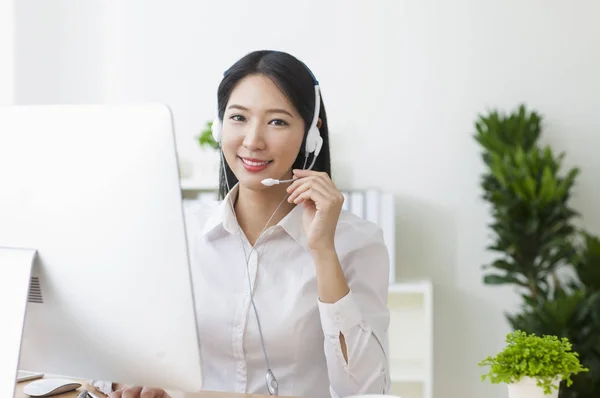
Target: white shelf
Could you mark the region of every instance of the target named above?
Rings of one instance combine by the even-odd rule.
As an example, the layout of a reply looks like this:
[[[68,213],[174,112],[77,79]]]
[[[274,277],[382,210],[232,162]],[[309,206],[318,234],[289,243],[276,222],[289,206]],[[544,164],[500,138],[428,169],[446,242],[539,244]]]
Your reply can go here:
[[[389,289],[388,288],[390,294],[427,294],[431,291],[432,287],[431,282],[427,280],[418,280],[416,281],[406,282],[390,284]]]
[[[416,280],[390,284],[389,289],[388,305],[390,312],[390,377],[392,384],[392,391],[403,391],[403,398],[432,398],[433,370],[433,287],[430,280]]]
[[[428,377],[426,369],[422,359],[390,359],[390,375],[392,383],[427,383],[429,378]]]
[[[218,190],[217,181],[209,181],[189,179],[180,179],[180,183],[182,191],[197,191]]]

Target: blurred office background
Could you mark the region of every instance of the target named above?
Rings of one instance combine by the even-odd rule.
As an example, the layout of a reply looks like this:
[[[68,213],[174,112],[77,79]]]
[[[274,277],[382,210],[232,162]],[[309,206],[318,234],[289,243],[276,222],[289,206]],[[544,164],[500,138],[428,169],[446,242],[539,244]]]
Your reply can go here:
[[[1,0],[0,5],[0,103],[34,104],[38,103],[167,102],[174,112],[178,148],[186,178],[208,184],[213,181],[215,152],[199,146],[196,137],[215,115],[216,88],[224,70],[242,55],[259,48],[288,51],[307,63],[319,79],[330,123],[335,179],[340,188],[351,190],[376,189],[394,194],[396,206],[396,281],[431,280],[433,287],[433,390],[435,398],[505,398],[507,387],[481,382],[478,361],[502,348],[509,327],[503,312],[518,310],[521,300],[511,286],[493,287],[482,283],[482,265],[494,257],[487,251],[490,216],[481,196],[480,178],[485,169],[480,157],[481,149],[473,138],[477,116],[491,109],[512,111],[522,102],[544,115],[543,143],[567,154],[564,165],[582,168],[571,203],[582,215],[580,223],[593,233],[600,233],[600,213],[595,211],[600,198],[600,161],[596,154],[600,143],[600,23],[599,1],[520,0],[426,0],[313,1],[239,0],[213,1],[185,0]],[[402,333],[392,328],[391,339]],[[421,386],[406,394],[420,394]]]

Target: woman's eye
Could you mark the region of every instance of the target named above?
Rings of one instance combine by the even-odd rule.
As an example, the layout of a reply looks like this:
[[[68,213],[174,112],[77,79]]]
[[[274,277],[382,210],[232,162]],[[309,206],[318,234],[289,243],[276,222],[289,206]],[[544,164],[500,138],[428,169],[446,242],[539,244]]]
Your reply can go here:
[[[229,118],[235,121],[243,121],[245,120],[243,116],[239,115],[233,115]]]
[[[277,126],[285,126],[289,124],[283,120],[279,119],[275,119],[271,121],[271,123]]]

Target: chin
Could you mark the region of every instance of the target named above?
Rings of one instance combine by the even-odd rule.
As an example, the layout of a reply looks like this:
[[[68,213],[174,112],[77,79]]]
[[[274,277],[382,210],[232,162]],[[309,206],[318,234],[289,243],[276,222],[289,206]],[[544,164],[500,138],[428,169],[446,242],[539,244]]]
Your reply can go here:
[[[246,189],[250,190],[255,191],[263,190],[269,188],[261,183],[262,179],[265,179],[263,178],[257,180],[255,179],[247,179],[239,180],[239,184]]]
[[[264,189],[269,187],[262,184],[262,180],[269,178],[268,173],[250,173],[244,169],[242,170],[236,170],[235,174],[240,186],[242,186],[247,189],[255,190],[259,190]]]

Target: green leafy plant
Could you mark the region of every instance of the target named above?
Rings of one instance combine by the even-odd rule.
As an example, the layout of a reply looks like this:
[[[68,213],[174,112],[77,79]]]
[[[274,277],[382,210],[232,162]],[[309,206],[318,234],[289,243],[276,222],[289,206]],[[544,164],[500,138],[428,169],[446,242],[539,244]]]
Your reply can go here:
[[[579,169],[573,168],[562,177],[561,168],[564,153],[555,156],[550,147],[540,148],[536,145],[541,132],[541,118],[536,112],[528,113],[522,105],[516,113],[504,116],[495,111],[486,116],[482,116],[476,125],[477,129],[476,139],[485,150],[483,159],[489,170],[483,177],[482,186],[485,200],[491,204],[494,221],[490,226],[494,233],[494,243],[487,248],[500,254],[498,258],[483,268],[494,270],[483,277],[486,284],[514,284],[520,287],[526,301],[538,300],[540,295],[547,297],[549,290],[549,276],[554,282],[556,268],[573,255],[572,237],[575,230],[572,219],[579,214],[567,204]]]
[[[215,141],[212,135],[212,121],[207,121],[204,128],[201,132],[197,137],[198,142],[201,147],[207,147],[215,149],[219,149],[219,144]]]
[[[488,378],[492,384],[504,383],[508,384],[518,382],[524,377],[529,377],[535,379],[538,386],[543,388],[545,394],[550,394],[553,389],[558,389],[557,381],[564,380],[568,386],[572,385],[571,375],[589,371],[582,366],[576,352],[572,352],[572,347],[568,339],[549,335],[538,336],[518,330],[507,335],[505,348],[494,357],[489,356],[478,364],[481,366],[490,366],[488,374],[482,375],[482,380]]]
[[[577,279],[570,284],[576,288],[585,288],[588,290],[595,292],[600,292],[600,239],[592,234],[582,231],[583,242],[580,246],[580,249],[573,259],[572,264],[577,275]]]
[[[548,146],[541,146],[539,142],[542,131],[542,117],[536,111],[530,112],[522,105],[512,113],[504,114],[494,110],[485,115],[480,115],[476,123],[475,139],[483,149],[482,158],[486,168],[481,181],[482,197],[490,205],[492,220],[489,226],[492,233],[492,244],[486,248],[497,255],[490,263],[484,265],[484,283],[491,285],[509,284],[516,287],[523,300],[522,310],[516,314],[505,314],[513,330],[520,330],[540,336],[551,335],[568,339],[589,371],[574,376],[571,388],[562,382],[560,389],[560,398],[599,398],[600,392],[600,239],[574,226],[579,213],[569,205],[579,168],[563,169],[564,153],[556,153]]]

